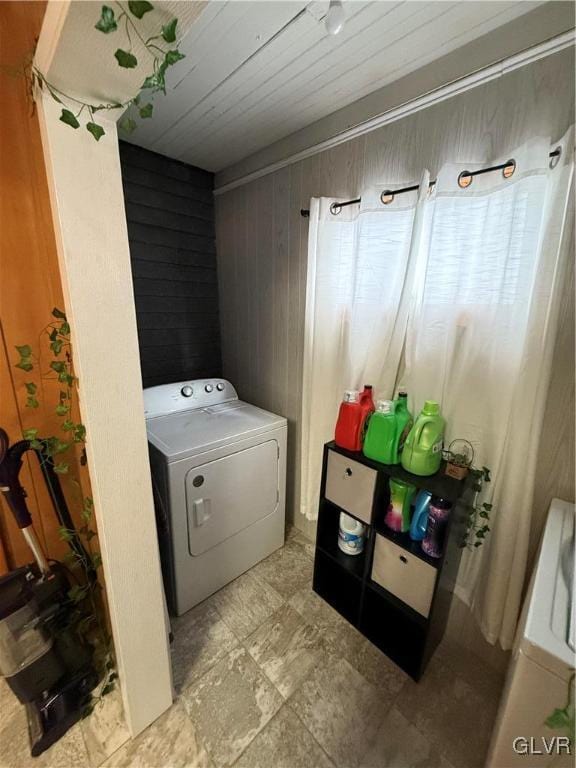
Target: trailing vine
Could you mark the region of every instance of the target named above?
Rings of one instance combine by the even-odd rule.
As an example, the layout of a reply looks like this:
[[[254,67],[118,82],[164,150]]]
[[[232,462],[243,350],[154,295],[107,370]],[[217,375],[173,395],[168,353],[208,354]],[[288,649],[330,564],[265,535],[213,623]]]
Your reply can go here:
[[[98,103],[87,102],[64,92],[50,82],[34,63],[32,55],[23,64],[23,72],[29,84],[29,92],[33,100],[37,89],[48,94],[62,106],[60,121],[74,129],[80,128],[82,116],[87,117],[85,126],[97,142],[105,133],[104,127],[97,122],[97,113],[104,111],[125,110],[134,105],[141,119],[151,118],[153,114],[153,98],[156,93],[166,94],[166,74],[169,68],[186,56],[180,52],[177,40],[177,18],[173,18],[155,34],[145,38],[138,23],[148,13],[154,9],[153,4],[144,0],[130,0],[126,5],[120,2],[101,6],[101,14],[94,27],[101,33],[107,35],[123,31],[126,43],[116,49],[114,56],[119,66],[125,69],[134,69],[140,64],[133,50],[133,41],[137,39],[143,46],[152,64],[152,71],[143,81],[140,89],[147,91],[146,98],[139,94],[122,102],[112,99]],[[129,134],[136,130],[137,124],[133,117],[126,115],[119,122],[120,129]]]
[[[93,527],[93,499],[84,495],[78,478],[73,476],[69,457],[73,450],[80,449],[80,465],[86,465],[86,428],[74,417],[78,378],[74,375],[70,334],[70,326],[64,312],[55,307],[52,312],[53,320],[40,332],[36,355],[29,344],[16,346],[19,357],[16,367],[27,373],[34,371],[36,380],[24,382],[27,394],[26,407],[34,410],[40,407],[39,397],[45,398],[45,382],[57,382],[60,386],[54,412],[60,419],[60,434],[45,437],[39,428],[34,427],[23,430],[23,436],[38,453],[41,461],[50,463],[55,473],[68,476],[78,492],[78,512],[82,523],[77,530],[64,527],[59,528],[60,538],[71,546],[64,557],[64,561],[75,581],[67,593],[72,605],[69,624],[93,649],[94,663],[100,679],[99,690],[83,714],[88,715],[100,699],[112,691],[117,677],[113,655],[112,642],[103,618],[102,587],[97,577],[102,563],[101,556],[94,544],[97,534]],[[47,343],[51,359],[46,368],[42,352]]]
[[[468,507],[468,517],[467,526],[462,546],[471,549],[478,548],[483,544],[490,529],[489,523],[493,505],[487,502],[481,502],[480,498],[485,484],[491,482],[491,476],[490,469],[486,467],[482,467],[481,469],[471,468],[470,473],[472,477],[472,489],[474,496],[472,503]]]

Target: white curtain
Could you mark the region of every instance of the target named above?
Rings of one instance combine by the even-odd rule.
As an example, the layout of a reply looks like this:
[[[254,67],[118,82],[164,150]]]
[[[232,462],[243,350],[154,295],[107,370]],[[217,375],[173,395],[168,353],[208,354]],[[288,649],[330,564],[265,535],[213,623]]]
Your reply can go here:
[[[330,211],[337,199],[312,199],[310,209],[307,291],[304,352],[302,437],[301,442],[301,512],[310,520],[316,519],[321,471],[323,444],[333,438],[336,416],[345,389],[359,389],[366,383],[374,386],[376,396],[390,397],[393,391],[405,336],[407,317],[407,295],[411,272],[408,267],[413,260],[413,233],[418,230],[416,212],[422,204],[416,191],[398,197],[386,207],[379,200],[379,190],[368,190],[362,197],[361,205],[345,207],[335,214]],[[420,189],[427,189],[429,177],[425,175]]]
[[[398,376],[408,388],[412,412],[417,413],[426,399],[438,399],[448,423],[446,443],[457,437],[471,440],[476,450],[476,463],[493,469],[489,492],[494,508],[491,533],[483,547],[464,558],[459,579],[459,593],[474,609],[487,639],[511,648],[525,578],[536,458],[557,323],[558,293],[567,261],[566,234],[573,162],[573,132],[554,145],[538,139],[508,155],[516,160],[516,172],[507,180],[498,171],[477,176],[466,190],[457,186],[459,172],[478,168],[450,165],[442,168],[433,192],[407,205],[398,243],[388,238],[393,213],[380,204],[371,212],[372,238],[359,237],[360,213],[344,247],[346,269],[334,252],[328,231],[334,226],[326,209],[316,203],[317,218],[311,225],[310,252],[329,279],[320,280],[309,269],[309,286],[305,364],[303,428],[309,442],[302,444],[302,469],[308,483],[303,496],[303,510],[309,517],[314,513],[319,484],[318,465],[322,443],[331,438],[338,405],[343,389],[359,386],[368,375],[384,396],[390,396]],[[366,269],[365,244],[370,243],[369,269],[383,278],[373,281],[366,338],[359,323],[354,335],[343,333],[345,312],[317,312],[314,305],[330,306],[339,280],[348,290],[364,281],[356,271]],[[357,293],[348,291],[345,306],[356,316]],[[323,380],[325,400],[320,403],[321,391],[310,392],[311,383],[319,386]],[[561,156],[549,159],[550,150],[561,147]]]

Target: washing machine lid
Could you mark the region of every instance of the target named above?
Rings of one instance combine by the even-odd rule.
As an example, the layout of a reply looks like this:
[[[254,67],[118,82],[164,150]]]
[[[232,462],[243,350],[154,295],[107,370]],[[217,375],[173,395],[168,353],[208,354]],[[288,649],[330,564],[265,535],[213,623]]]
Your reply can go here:
[[[571,625],[571,609],[573,605],[575,510],[575,504],[554,498],[550,506],[532,586],[523,637],[519,643],[524,653],[542,666],[561,677],[574,663],[574,650],[570,646],[575,642]]]
[[[239,400],[234,400],[203,408],[196,408],[147,419],[148,440],[170,461],[178,460],[225,445],[262,434],[286,425],[286,419]]]

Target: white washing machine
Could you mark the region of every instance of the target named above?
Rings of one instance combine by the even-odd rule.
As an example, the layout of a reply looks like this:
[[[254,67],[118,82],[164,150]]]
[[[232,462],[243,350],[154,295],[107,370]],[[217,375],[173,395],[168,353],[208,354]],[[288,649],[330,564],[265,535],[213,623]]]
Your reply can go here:
[[[575,664],[575,632],[576,626],[574,584],[575,507],[573,503],[553,498],[550,507],[537,563],[525,601],[486,764],[487,768],[532,768],[548,766],[556,768],[574,767],[574,750],[567,746],[567,730],[550,728],[544,723],[556,709],[564,709],[570,696],[573,705],[573,668]]]
[[[224,379],[206,379],[181,382],[144,389],[145,412],[163,572],[168,604],[172,614],[181,615],[283,545],[284,541],[287,419],[239,400],[234,387]]]

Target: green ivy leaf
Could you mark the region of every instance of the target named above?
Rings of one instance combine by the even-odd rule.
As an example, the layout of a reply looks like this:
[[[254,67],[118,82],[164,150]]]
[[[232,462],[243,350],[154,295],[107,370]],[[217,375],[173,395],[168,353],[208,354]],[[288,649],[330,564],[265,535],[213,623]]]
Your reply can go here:
[[[153,104],[151,103],[147,103],[139,109],[139,113],[140,117],[144,119],[152,117],[153,109]]]
[[[68,386],[72,386],[74,382],[75,378],[70,374],[64,371],[60,372],[58,376],[58,380],[62,383],[66,383]]]
[[[553,712],[545,721],[545,725],[550,728],[557,730],[567,728],[570,724],[570,716],[566,709],[560,709],[556,708]]]
[[[26,402],[26,407],[33,408],[37,408],[39,407],[39,403],[37,399],[36,398],[32,396],[28,396]]]
[[[129,0],[128,5],[130,12],[139,19],[141,19],[148,12],[153,10],[153,5],[145,0]]]
[[[67,474],[69,470],[69,464],[66,462],[60,462],[54,465],[54,471],[58,474]]]
[[[117,49],[114,55],[120,67],[127,68],[135,68],[138,63],[137,58],[131,53],[122,49]]]
[[[166,53],[164,60],[167,66],[171,66],[175,64],[179,61],[185,58],[185,54],[183,54],[177,50],[171,50]]]
[[[37,440],[31,440],[30,443],[30,447],[35,450],[41,450],[43,446],[41,441]]]
[[[92,134],[96,141],[99,141],[102,136],[105,135],[104,129],[99,125],[93,122],[88,122],[86,125],[87,130]]]
[[[38,434],[38,429],[36,428],[29,428],[25,430],[24,430],[22,434],[24,439],[27,440],[31,441],[36,439]]]
[[[101,16],[98,22],[96,23],[95,28],[103,33],[107,34],[117,29],[117,23],[115,19],[114,11],[106,5],[103,5],[101,11]]]
[[[25,383],[25,387],[28,394],[32,395],[36,394],[37,390],[37,386],[36,384],[32,382],[27,382],[29,383]]]
[[[66,320],[66,314],[62,311],[59,309],[55,307],[52,311],[52,316],[58,319]]]
[[[125,117],[119,122],[119,126],[122,131],[128,134],[133,133],[137,126],[136,122],[130,117]]]
[[[73,540],[75,534],[72,530],[65,527],[59,527],[59,536],[61,540],[65,541],[69,541]]]
[[[60,373],[64,372],[66,369],[65,363],[62,361],[52,361],[50,364],[50,368],[55,371],[55,372]]]
[[[100,554],[96,552],[92,556],[92,564],[94,569],[97,570],[102,564],[102,559]]]
[[[51,342],[50,347],[50,348],[53,352],[55,355],[59,355],[63,345],[63,341],[62,341],[58,339],[56,340]]]
[[[15,366],[27,372],[31,371],[33,368],[33,366],[29,359],[21,359]]]
[[[488,511],[492,510],[493,506],[494,505],[485,502],[482,505],[483,508]]]
[[[30,357],[32,353],[31,347],[28,345],[20,345],[22,346],[17,346],[15,347],[21,357],[26,358],[26,357]]]
[[[70,326],[69,324],[66,320],[62,322],[62,323],[59,330],[59,334],[64,336],[68,336],[70,333]]]
[[[74,431],[74,442],[84,442],[86,434],[86,427],[82,424],[77,424]]]
[[[80,124],[75,115],[68,109],[64,108],[61,113],[60,120],[64,123],[77,130]]]
[[[176,30],[178,19],[174,18],[166,25],[162,26],[162,30],[161,34],[164,41],[168,43],[172,43],[176,41]]]
[[[114,683],[107,683],[103,688],[101,692],[101,696],[105,696],[112,692],[114,689]]]
[[[63,416],[67,414],[69,410],[69,405],[68,405],[61,403],[60,404],[56,406],[55,411],[58,416]]]

